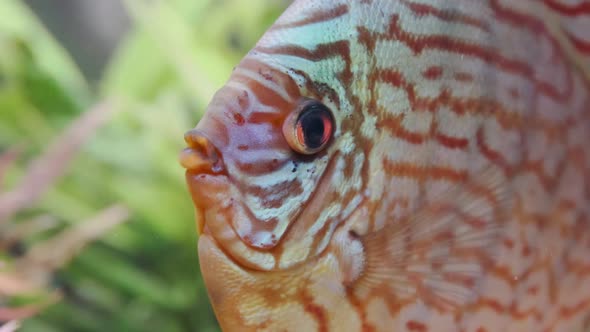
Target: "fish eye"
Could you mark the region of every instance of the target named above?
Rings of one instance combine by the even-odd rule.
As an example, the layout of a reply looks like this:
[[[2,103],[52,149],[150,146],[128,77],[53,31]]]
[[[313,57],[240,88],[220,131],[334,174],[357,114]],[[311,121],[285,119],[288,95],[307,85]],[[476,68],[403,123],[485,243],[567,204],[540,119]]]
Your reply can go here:
[[[332,137],[335,130],[334,118],[329,108],[323,104],[317,101],[310,100],[305,102],[287,117],[283,126],[283,133],[288,143],[292,149],[301,154],[310,155],[317,153],[325,148]]]

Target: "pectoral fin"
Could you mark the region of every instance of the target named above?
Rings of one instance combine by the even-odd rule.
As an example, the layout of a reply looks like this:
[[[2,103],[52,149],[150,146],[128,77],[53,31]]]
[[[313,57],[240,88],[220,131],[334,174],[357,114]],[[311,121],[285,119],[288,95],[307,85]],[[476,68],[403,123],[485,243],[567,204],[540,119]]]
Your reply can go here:
[[[451,309],[463,306],[476,299],[478,286],[487,270],[495,263],[501,236],[506,222],[509,209],[511,191],[503,173],[499,170],[491,168],[479,173],[477,178],[454,186],[427,202],[414,213],[405,219],[393,221],[381,229],[365,236],[362,240],[365,252],[365,270],[355,286],[358,292],[368,292],[372,289],[386,289],[395,298],[401,300],[419,300],[442,309]]]

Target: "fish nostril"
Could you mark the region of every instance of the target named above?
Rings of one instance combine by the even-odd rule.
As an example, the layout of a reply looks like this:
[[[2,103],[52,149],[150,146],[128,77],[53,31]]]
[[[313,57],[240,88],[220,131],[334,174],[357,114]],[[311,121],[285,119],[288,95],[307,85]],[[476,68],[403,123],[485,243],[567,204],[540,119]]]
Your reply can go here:
[[[187,132],[184,137],[188,147],[183,150],[180,155],[180,164],[189,171],[196,173],[209,173],[214,174],[223,172],[224,170],[223,162],[219,151],[203,133],[195,129],[194,129]]]

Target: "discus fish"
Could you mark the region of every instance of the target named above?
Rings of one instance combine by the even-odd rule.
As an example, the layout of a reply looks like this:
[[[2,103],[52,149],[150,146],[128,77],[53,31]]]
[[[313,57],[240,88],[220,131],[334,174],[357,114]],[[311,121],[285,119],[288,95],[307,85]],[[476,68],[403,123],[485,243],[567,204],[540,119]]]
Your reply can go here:
[[[581,331],[590,329],[590,1],[570,0],[296,0],[236,67],[226,85],[216,93],[199,125],[184,136],[188,146],[180,157],[196,210],[201,271],[217,318],[224,331]]]

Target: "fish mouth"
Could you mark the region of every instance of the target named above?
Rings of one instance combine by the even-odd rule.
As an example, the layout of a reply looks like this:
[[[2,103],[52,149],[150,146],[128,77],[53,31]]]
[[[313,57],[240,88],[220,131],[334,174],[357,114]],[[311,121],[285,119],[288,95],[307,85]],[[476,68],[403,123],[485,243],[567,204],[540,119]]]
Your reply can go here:
[[[184,138],[188,146],[180,153],[179,160],[180,164],[188,171],[196,174],[200,173],[215,174],[227,174],[226,170],[220,150],[212,141],[207,134],[200,130],[196,129],[192,129],[185,134]]]
[[[195,215],[198,235],[202,234],[204,230],[206,222],[204,212],[207,207],[215,204],[223,190],[227,190],[227,185],[229,181],[227,172],[224,164],[221,151],[206,132],[197,128],[187,131],[184,138],[188,146],[179,154],[179,162],[186,170],[186,180],[195,208]]]

